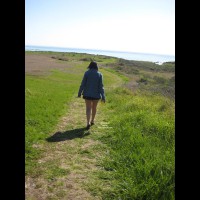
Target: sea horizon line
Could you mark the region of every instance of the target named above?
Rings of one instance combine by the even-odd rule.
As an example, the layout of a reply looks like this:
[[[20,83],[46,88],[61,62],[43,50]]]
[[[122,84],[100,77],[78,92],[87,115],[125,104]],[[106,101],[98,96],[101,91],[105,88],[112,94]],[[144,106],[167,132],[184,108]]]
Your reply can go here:
[[[67,49],[71,49],[84,50],[99,51],[112,52],[127,53],[139,54],[152,55],[168,56],[176,57],[175,56],[174,54],[168,54],[158,53],[154,53],[138,52],[129,51],[119,50],[114,50],[98,49],[87,48],[69,47],[54,46],[42,45],[25,45],[25,47],[43,47],[52,48]]]

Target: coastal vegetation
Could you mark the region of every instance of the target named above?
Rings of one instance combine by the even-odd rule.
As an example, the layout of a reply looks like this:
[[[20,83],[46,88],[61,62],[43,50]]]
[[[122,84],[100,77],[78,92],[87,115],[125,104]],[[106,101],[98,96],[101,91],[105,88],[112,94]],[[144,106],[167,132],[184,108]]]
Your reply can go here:
[[[131,61],[114,57],[81,53],[47,52],[36,52],[26,51],[26,57],[25,120],[25,150],[26,199],[106,199],[126,200],[141,199],[149,200],[156,199],[171,200],[175,199],[174,189],[175,185],[175,79],[175,62],[167,62],[160,65],[151,62],[137,61]],[[103,76],[106,99],[106,103],[99,103],[95,125],[90,130],[86,130],[85,107],[83,99],[76,98],[83,75],[92,59],[98,63],[99,69]]]

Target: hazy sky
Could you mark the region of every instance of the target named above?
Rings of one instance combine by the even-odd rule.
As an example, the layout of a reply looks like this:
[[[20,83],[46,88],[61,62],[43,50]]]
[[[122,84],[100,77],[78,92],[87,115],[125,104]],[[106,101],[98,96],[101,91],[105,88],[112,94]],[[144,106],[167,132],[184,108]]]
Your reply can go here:
[[[25,45],[32,45],[64,47],[79,48],[106,50],[125,51],[162,54],[175,55],[175,0],[25,0]]]

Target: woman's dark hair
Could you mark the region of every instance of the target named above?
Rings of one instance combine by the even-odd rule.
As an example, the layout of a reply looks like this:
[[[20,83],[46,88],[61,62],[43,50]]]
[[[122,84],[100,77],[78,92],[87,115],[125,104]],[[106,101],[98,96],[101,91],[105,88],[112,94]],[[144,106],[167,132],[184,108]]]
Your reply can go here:
[[[91,69],[96,69],[98,72],[98,67],[96,62],[94,61],[93,61],[89,64],[88,68]]]

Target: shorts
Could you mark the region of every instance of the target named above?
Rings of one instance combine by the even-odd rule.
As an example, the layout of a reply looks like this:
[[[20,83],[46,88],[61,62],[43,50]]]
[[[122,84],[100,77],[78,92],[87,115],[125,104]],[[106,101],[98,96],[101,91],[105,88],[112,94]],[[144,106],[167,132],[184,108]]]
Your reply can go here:
[[[100,100],[100,98],[96,98],[85,96],[83,96],[83,99],[90,100]]]

